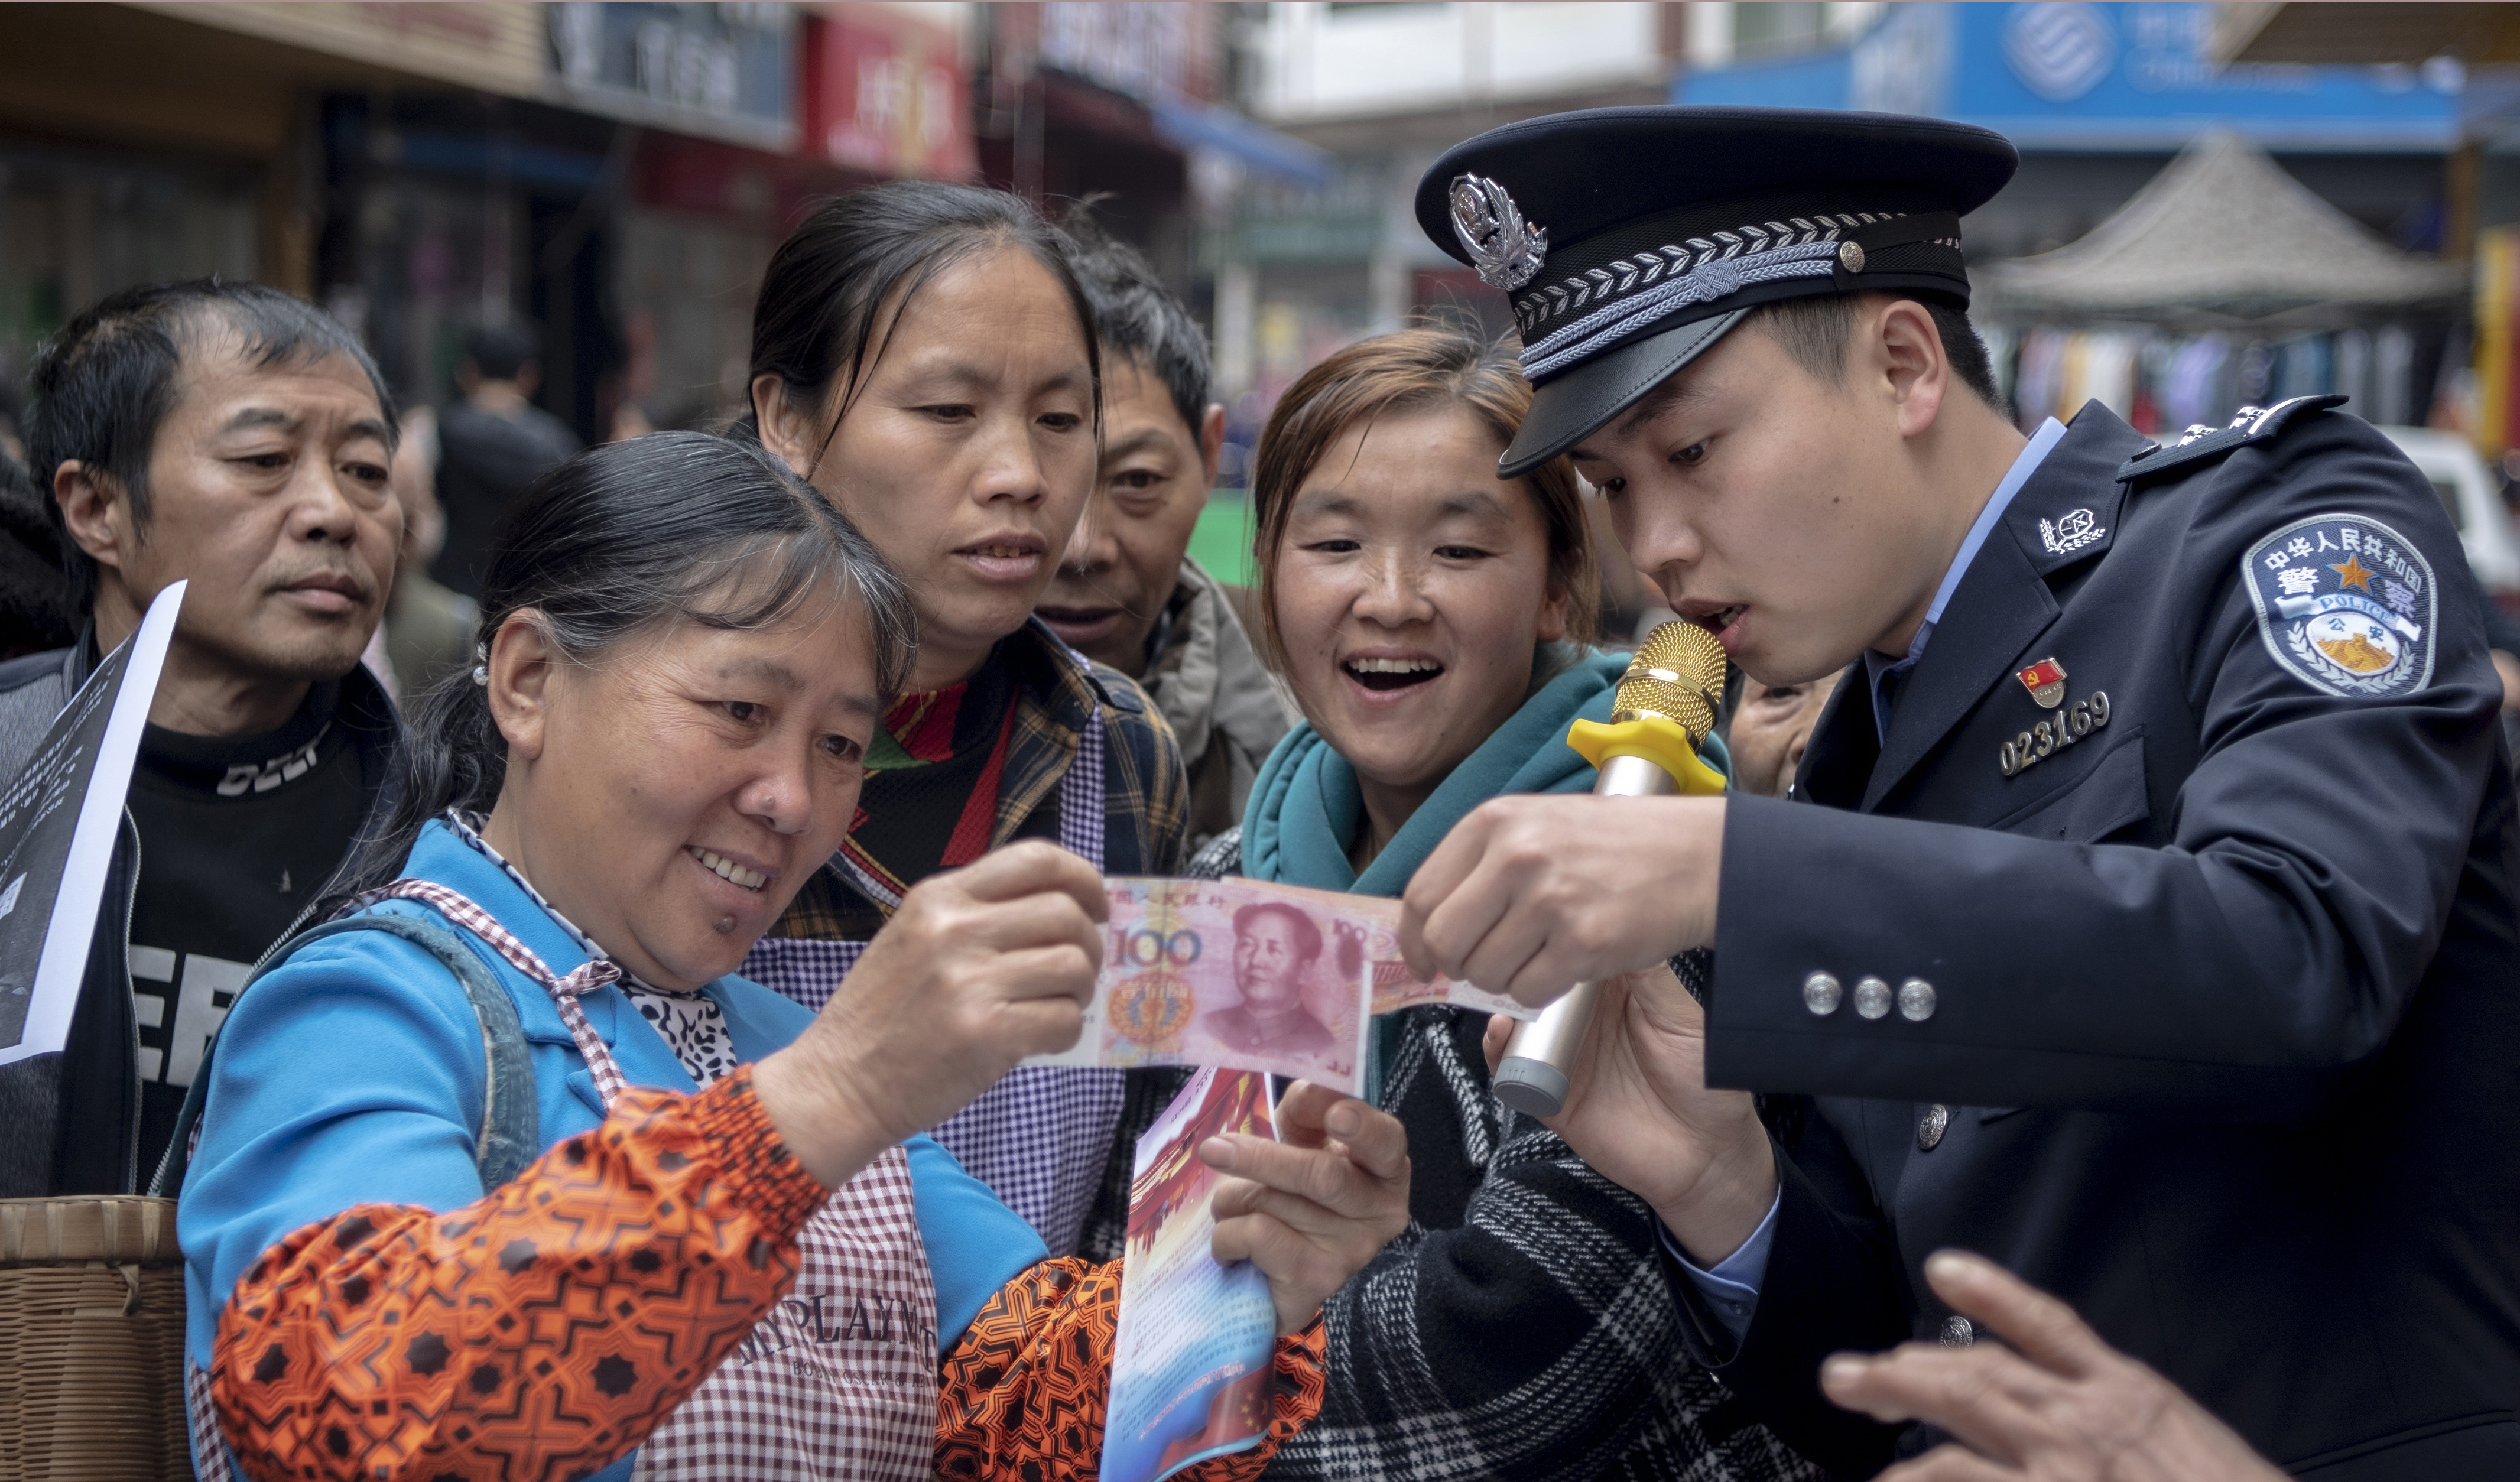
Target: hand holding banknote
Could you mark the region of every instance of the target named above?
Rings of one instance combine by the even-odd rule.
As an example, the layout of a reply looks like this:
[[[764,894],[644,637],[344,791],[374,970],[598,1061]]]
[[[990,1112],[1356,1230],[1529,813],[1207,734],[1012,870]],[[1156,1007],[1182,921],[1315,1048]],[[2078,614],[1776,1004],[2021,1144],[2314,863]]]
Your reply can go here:
[[[998,1081],[1021,1057],[1074,1045],[1090,1003],[1101,958],[1104,896],[1095,871],[1075,855],[1046,842],[1027,839],[919,883],[868,948],[847,982],[792,1045],[761,1059],[754,1080],[784,1139],[819,1179],[836,1186],[872,1151],[943,1121]]]

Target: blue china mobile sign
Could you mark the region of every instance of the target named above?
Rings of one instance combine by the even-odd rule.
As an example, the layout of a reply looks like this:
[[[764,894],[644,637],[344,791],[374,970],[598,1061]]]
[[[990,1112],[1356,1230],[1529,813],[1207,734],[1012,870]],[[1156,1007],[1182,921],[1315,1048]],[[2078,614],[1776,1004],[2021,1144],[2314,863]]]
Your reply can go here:
[[[2447,58],[2420,67],[2241,63],[2219,67],[2209,59],[2214,5],[2048,3],[2003,5],[1902,4],[1850,48],[1685,73],[1674,85],[1674,102],[1867,109],[1946,116],[1998,129],[2028,150],[2107,152],[2175,149],[2208,123],[2235,129],[2272,149],[2421,152],[2450,149],[2457,139],[2461,69]]]

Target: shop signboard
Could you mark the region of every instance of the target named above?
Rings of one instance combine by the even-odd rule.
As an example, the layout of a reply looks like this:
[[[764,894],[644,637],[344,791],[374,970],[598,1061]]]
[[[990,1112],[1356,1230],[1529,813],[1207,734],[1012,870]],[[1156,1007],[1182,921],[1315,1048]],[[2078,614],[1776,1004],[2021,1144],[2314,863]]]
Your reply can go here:
[[[966,179],[976,171],[976,154],[968,123],[968,84],[953,32],[878,6],[834,8],[807,18],[804,26],[804,153],[833,163],[884,177]]]
[[[1885,19],[1851,47],[1754,64],[1686,72],[1674,85],[1675,102],[1846,108],[1940,115],[1994,128],[2027,150],[2060,152],[2147,152],[2177,149],[2207,124],[2229,128],[2272,150],[2419,153],[2447,150],[2456,141],[2461,69],[2448,58],[2420,67],[2244,63],[2219,67],[2210,60],[2213,4],[1917,4],[1887,7]]]
[[[1358,263],[1372,257],[1380,246],[1388,208],[1388,181],[1379,158],[1342,160],[1327,187],[1318,189],[1263,178],[1250,179],[1236,200],[1229,260],[1256,264],[1308,264]]]
[[[1153,3],[1049,3],[1040,7],[1038,54],[1041,64],[1146,104],[1204,95],[1199,75],[1198,6]]]
[[[626,120],[784,152],[794,143],[795,8],[785,4],[688,5],[625,3],[563,3],[548,7],[554,84],[571,105]]]

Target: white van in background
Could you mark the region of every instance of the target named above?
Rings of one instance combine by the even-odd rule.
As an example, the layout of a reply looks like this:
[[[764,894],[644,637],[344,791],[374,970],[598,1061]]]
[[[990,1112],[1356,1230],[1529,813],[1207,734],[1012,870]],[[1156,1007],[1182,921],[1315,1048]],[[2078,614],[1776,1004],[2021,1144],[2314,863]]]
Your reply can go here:
[[[2500,495],[2500,481],[2465,437],[2452,432],[2412,427],[2382,427],[2378,429],[2400,448],[2433,485],[2460,536],[2470,565],[2481,586],[2507,603],[2520,598],[2520,545]]]

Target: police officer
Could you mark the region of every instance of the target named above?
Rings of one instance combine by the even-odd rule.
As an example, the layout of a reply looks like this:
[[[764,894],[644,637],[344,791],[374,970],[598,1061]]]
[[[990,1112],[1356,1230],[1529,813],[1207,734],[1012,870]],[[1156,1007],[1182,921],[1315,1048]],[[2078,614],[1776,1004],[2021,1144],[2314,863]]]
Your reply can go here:
[[[2513,801],[2475,581],[2424,477],[2332,396],[2284,403],[2155,446],[2096,402],[2026,438],[2008,422],[1968,321],[1958,221],[2005,183],[2016,157],[2000,135],[1937,119],[1740,109],[1599,110],[1509,124],[1450,150],[1418,188],[1420,224],[1510,297],[1538,398],[1499,475],[1567,453],[1606,498],[1631,558],[1758,683],[1787,686],[1845,670],[1798,772],[1797,798],[1503,798],[1466,817],[1411,883],[1402,939],[1413,960],[1541,1004],[1579,979],[1612,975],[1556,1130],[1663,1217],[1678,1298],[1699,1356],[1789,1442],[1832,1468],[1868,1472],[1922,1439],[1827,1405],[1816,1380],[1831,1351],[1978,1337],[1923,1278],[1925,1257],[1947,1245],[1978,1250],[2075,1306],[2105,1340],[2153,1366],[2286,1469],[2326,1479],[2520,1477],[2520,950],[2515,950]],[[1709,945],[1716,965],[1704,1011],[1648,964]]]

